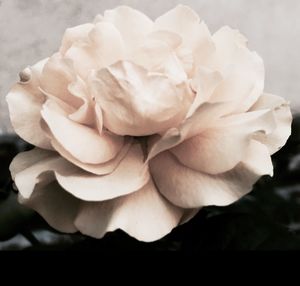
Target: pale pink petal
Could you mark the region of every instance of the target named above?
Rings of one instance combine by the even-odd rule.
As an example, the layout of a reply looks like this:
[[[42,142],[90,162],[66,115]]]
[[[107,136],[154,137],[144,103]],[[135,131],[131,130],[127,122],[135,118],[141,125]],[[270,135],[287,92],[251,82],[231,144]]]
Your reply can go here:
[[[102,109],[104,126],[114,133],[121,135],[143,136],[163,131],[173,126],[177,126],[184,118],[193,99],[194,95],[186,84],[175,85],[171,80],[162,75],[156,74],[150,74],[143,68],[127,61],[123,61],[95,73],[91,82],[93,93],[97,102]]]
[[[214,126],[217,119],[221,118],[224,114],[228,108],[228,103],[217,103],[213,104],[209,103],[204,103],[198,107],[191,117],[187,118],[178,128],[171,128],[166,132],[159,138],[153,137],[153,140],[149,142],[149,151],[147,161],[154,157],[158,154],[166,150],[176,146],[184,141],[189,139]]]
[[[219,72],[203,67],[205,66],[201,66],[197,69],[196,73],[191,82],[192,89],[196,92],[196,96],[194,101],[189,110],[187,117],[190,117],[196,110],[200,105],[209,100],[213,92],[218,85],[223,80],[222,76]]]
[[[170,150],[182,164],[196,171],[200,171],[211,174],[218,174],[229,170],[236,166],[242,159],[245,155],[250,139],[250,134],[247,134],[247,131],[242,129],[243,125],[236,129],[230,127],[221,129],[210,129],[204,132],[199,135],[185,141]]]
[[[74,233],[78,231],[74,224],[74,221],[79,209],[80,201],[68,193],[63,190],[55,181],[45,186],[35,189],[30,198],[26,199],[20,195],[19,198],[19,202],[33,209],[39,213],[47,222],[51,226],[59,231],[67,233]]]
[[[97,57],[98,69],[111,64],[123,58],[124,50],[124,44],[126,44],[122,39],[119,31],[112,25],[108,23],[103,22],[96,24],[94,29],[90,32],[89,36],[90,40],[94,45],[96,49]]]
[[[36,184],[44,185],[54,181],[54,176],[49,173],[49,171],[54,170],[61,170],[65,169],[72,168],[72,165],[62,158],[55,152],[38,149],[37,148],[30,151],[21,153],[16,156],[10,165],[10,169],[16,185],[21,195],[26,199],[30,197],[35,188]]]
[[[102,111],[98,104],[96,103],[95,102],[94,110],[96,122],[96,127],[100,135],[101,133],[102,135],[103,127],[103,116]]]
[[[189,78],[193,78],[194,74],[195,63],[194,62],[194,57],[193,53],[190,49],[181,47],[182,48],[177,49],[176,55],[179,60],[180,61],[183,68],[188,77]]]
[[[88,36],[89,32],[93,29],[95,25],[90,23],[86,23],[81,25],[70,28],[67,29],[64,34],[60,49],[60,54],[65,54],[70,47],[75,43],[79,41],[88,41]]]
[[[124,142],[124,145],[118,153],[114,158],[104,163],[98,164],[92,164],[84,163],[77,159],[68,152],[56,139],[52,136],[51,141],[51,143],[54,149],[63,157],[70,162],[84,170],[88,172],[93,174],[100,175],[108,174],[112,172],[113,172],[120,162],[126,155],[131,145],[132,141],[130,138],[126,138]]]
[[[172,49],[164,42],[159,40],[153,39],[146,39],[142,44],[142,45],[137,47],[127,59],[136,64],[143,67],[149,71],[155,71],[160,69],[165,62],[168,57],[173,53]]]
[[[82,104],[75,112],[69,115],[69,118],[78,123],[88,125],[92,125],[94,124],[96,119],[95,120],[94,104],[89,94],[88,89],[85,83],[78,77],[77,76],[77,80],[73,82],[68,85],[68,90],[72,95],[81,99],[83,103]]]
[[[182,64],[175,53],[173,53],[167,58],[162,66],[156,70],[156,72],[160,72],[164,74],[170,78],[173,82],[173,83],[178,85],[182,83],[187,81],[188,79],[187,75]]]
[[[36,148],[34,148],[34,149],[27,152],[23,152],[18,154],[13,160],[10,165],[10,169],[11,175],[13,180],[15,180],[16,175],[21,172],[42,160],[45,160],[51,158],[56,155],[54,154],[56,153],[47,150]]]
[[[204,173],[215,174],[223,173],[233,168],[244,159],[251,140],[257,132],[262,132],[266,134],[270,133],[274,128],[274,121],[271,112],[264,110],[260,111],[252,112],[225,117],[216,122],[216,125],[222,125],[220,126],[212,127],[185,141],[170,150],[182,164],[194,170],[204,172]]]
[[[144,40],[145,36],[151,32],[153,28],[153,24],[152,20],[142,13],[141,12],[126,6],[120,6],[115,9],[111,10],[106,10],[104,14],[103,21],[111,23],[119,30],[128,50],[130,50],[137,46]]]
[[[289,103],[282,98],[281,97],[269,94],[263,94],[258,100],[251,108],[252,111],[263,109],[270,109],[272,112],[276,123],[276,127],[272,133],[268,134],[257,134],[256,139],[264,144],[268,147],[271,154],[275,153],[284,146],[291,133],[291,128],[292,116],[290,108]]]
[[[145,68],[150,72],[160,73],[165,75],[169,77],[175,84],[179,84],[187,80],[187,76],[181,63],[172,48],[167,42],[149,37],[144,41],[142,45],[135,50],[133,50],[132,55],[129,59],[132,62]]]
[[[115,157],[122,147],[124,139],[122,137],[111,134],[108,132],[102,132],[101,136],[98,132],[91,128],[77,123],[69,119],[67,113],[53,101],[48,101],[43,106],[41,113],[51,132],[54,137],[64,148],[67,151],[78,160],[84,163],[93,164],[105,163]]]
[[[8,104],[10,119],[15,132],[22,138],[33,145],[46,149],[51,149],[51,145],[49,140],[44,133],[40,125],[41,116],[40,111],[45,99],[44,95],[39,90],[39,78],[42,70],[47,59],[37,63],[36,65],[26,68],[20,75],[21,81],[13,86],[6,98]]]
[[[72,107],[77,108],[82,104],[82,100],[76,96],[72,95],[68,89],[69,84],[74,81],[76,81],[76,75],[73,68],[73,63],[68,59],[62,58],[61,54],[56,54],[48,60],[43,69],[40,80],[40,87],[44,94],[55,97],[59,99]]]
[[[275,130],[276,124],[274,117],[270,109],[262,109],[261,110],[251,111],[244,113],[240,113],[221,117],[223,118],[218,118],[214,123],[214,127],[219,128],[223,128],[227,126],[232,126],[232,128],[236,128],[239,126],[244,125],[247,130],[247,132],[252,133],[259,131],[265,134],[269,134]]]
[[[144,186],[149,181],[149,175],[148,168],[144,166],[143,157],[143,153],[139,145],[134,144],[117,167],[112,173],[102,176],[91,174],[79,169],[67,169],[55,172],[58,183],[67,191],[76,197],[86,201],[100,201],[107,200],[135,192]]]
[[[158,193],[152,181],[148,181],[150,182],[138,191],[128,195],[115,199],[103,202],[94,203],[88,202],[83,202],[78,216],[75,221],[76,227],[84,234],[97,238],[102,238],[107,233],[117,229],[121,229],[137,239],[143,241],[152,241],[157,240],[168,234],[171,230],[179,224],[184,211],[181,209],[172,205]]]
[[[200,172],[195,171],[182,165],[171,152],[164,152],[151,160],[150,165],[151,173],[156,185],[161,193],[172,203],[181,207],[188,208],[197,208],[210,205],[224,206],[234,202],[251,191],[253,184],[257,181],[259,177],[265,174],[270,174],[272,171],[272,165],[268,151],[262,144],[251,144],[245,157],[245,163],[238,164],[233,170],[217,175],[210,175]],[[264,167],[252,168],[260,163],[264,163]]]
[[[213,69],[220,71],[224,77],[224,81],[217,88],[211,98],[211,102],[224,101],[233,101],[235,104],[232,111],[239,112],[247,111],[254,103],[256,101],[263,91],[265,73],[263,61],[258,54],[249,50],[246,46],[246,40],[239,32],[228,27],[223,27],[214,34],[213,38],[216,48],[214,56],[210,57]]]
[[[180,83],[187,79],[187,76],[184,70],[184,68],[177,56],[175,50],[181,43],[181,37],[174,33],[167,31],[156,31],[149,34],[142,43],[142,44],[136,47],[128,57],[127,59],[133,62],[138,65],[142,66],[149,71],[154,72],[159,72],[164,74],[173,79],[175,83]]]
[[[247,169],[253,173],[259,175],[257,176],[268,175],[273,176],[273,166],[271,158],[267,147],[263,144],[255,140],[251,140],[249,147],[247,151],[246,155],[243,160],[243,163]]]
[[[236,60],[236,54],[235,54],[238,49],[242,47],[246,48],[247,40],[245,36],[241,34],[238,30],[233,29],[227,26],[223,26],[223,27],[218,30],[218,31],[214,33],[213,38],[214,43],[215,43],[217,51],[216,52],[217,60],[217,64],[219,68],[225,67],[230,64]]]
[[[147,40],[154,40],[158,41],[163,42],[171,49],[174,50],[178,48],[182,43],[182,38],[176,33],[170,31],[158,30],[157,31],[153,31],[153,32],[147,35]]]
[[[189,75],[192,75],[195,67],[205,64],[215,50],[215,46],[212,39],[211,35],[205,23],[203,22],[200,23],[200,19],[196,12],[190,8],[183,5],[179,5],[160,17],[155,21],[155,30],[165,30],[173,32],[178,34],[182,39],[182,45],[177,51],[181,56],[184,52],[186,54],[190,54],[194,63],[188,66],[187,63],[184,59],[186,71]]]
[[[204,21],[202,21],[199,26],[195,29],[194,33],[195,43],[193,44],[194,48],[192,49],[193,53],[194,61],[194,67],[197,68],[202,65],[207,66],[208,66],[211,57],[212,57],[216,50],[215,44],[208,28]]]
[[[124,48],[123,41],[119,32],[112,24],[101,22],[96,24],[89,34],[89,38],[87,42],[80,42],[72,46],[66,53],[66,57],[73,60],[74,67],[81,77],[86,78],[91,70],[95,69],[99,69],[110,65],[114,63],[123,58]]]
[[[193,47],[197,39],[195,35],[200,23],[200,19],[196,12],[187,6],[182,5],[178,5],[173,9],[156,19],[155,24],[155,30],[165,30],[177,33],[181,36],[186,46]]]

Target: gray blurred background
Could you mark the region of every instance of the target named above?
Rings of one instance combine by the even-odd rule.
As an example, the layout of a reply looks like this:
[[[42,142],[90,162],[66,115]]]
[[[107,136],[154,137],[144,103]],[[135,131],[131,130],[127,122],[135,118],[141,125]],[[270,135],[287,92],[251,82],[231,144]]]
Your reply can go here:
[[[180,1],[172,0],[129,0],[125,1],[109,0],[0,0],[0,133],[13,132],[9,123],[5,96],[11,86],[18,78],[18,74],[24,67],[50,55],[58,49],[64,30],[68,27],[92,21],[95,15],[104,11],[122,4],[131,6],[142,11],[151,17],[155,18],[180,3],[188,5],[197,11],[200,16],[208,25],[212,33],[225,24],[239,30],[248,37],[250,48],[257,51],[264,58],[266,69],[266,91],[272,93],[283,96],[291,101],[291,105],[294,112],[300,112],[300,0],[185,0]]]

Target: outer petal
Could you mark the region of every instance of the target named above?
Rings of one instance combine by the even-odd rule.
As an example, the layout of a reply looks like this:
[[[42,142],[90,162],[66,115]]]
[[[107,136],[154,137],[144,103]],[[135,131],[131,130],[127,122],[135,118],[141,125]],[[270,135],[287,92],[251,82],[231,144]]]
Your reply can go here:
[[[228,27],[223,27],[213,35],[213,39],[216,46],[215,56],[210,57],[213,63],[213,69],[216,69],[222,73],[224,80],[215,91],[211,98],[212,102],[231,100],[234,103],[232,111],[239,112],[247,111],[254,103],[263,92],[265,71],[263,62],[257,53],[249,51],[245,44],[246,42],[245,37],[243,36],[235,30],[233,30]]]
[[[215,46],[209,31],[204,21],[200,23],[200,19],[196,12],[187,6],[179,5],[160,17],[155,22],[155,30],[167,30],[176,33],[182,37],[182,46],[176,51],[181,59],[187,73],[191,76],[194,74],[196,68],[200,65],[206,65],[207,59],[210,58],[215,50]],[[188,59],[191,58],[193,63]]]
[[[182,5],[178,5],[173,9],[156,19],[155,24],[155,30],[165,30],[177,33],[181,36],[186,46],[193,47],[198,38],[194,37],[196,32],[199,27],[200,19],[196,12],[187,6]]]
[[[231,169],[239,163],[245,155],[251,137],[244,130],[238,129],[234,129],[230,128],[216,129],[210,129],[182,143],[171,149],[171,152],[178,158],[181,163],[190,168],[197,171],[200,171],[211,174],[215,174],[222,173]]]
[[[229,117],[220,119],[220,123],[216,122],[216,124],[221,124],[222,126],[210,128],[174,147],[171,151],[179,160],[184,165],[197,171],[200,171],[211,174],[217,174],[225,172],[235,167],[238,163],[242,161],[247,151],[251,139],[257,132],[261,132],[265,134],[272,132],[275,126],[275,123],[272,114],[267,110],[261,110],[263,111],[249,112],[244,114],[234,115]]]
[[[191,82],[192,89],[196,92],[196,96],[194,101],[189,110],[187,117],[190,117],[196,110],[199,106],[205,102],[208,102],[212,94],[216,88],[221,82],[223,78],[222,79],[222,75],[218,72],[201,66],[197,69],[196,73]]]
[[[82,105],[73,113],[69,115],[69,118],[78,123],[88,125],[96,125],[96,117],[94,104],[89,94],[88,89],[84,81],[82,81],[78,76],[76,80],[68,85],[68,91],[73,95],[78,98],[82,100]]]
[[[125,140],[124,145],[118,153],[114,158],[104,163],[98,164],[90,164],[84,163],[77,159],[68,152],[56,139],[52,137],[51,140],[51,144],[53,147],[59,154],[70,162],[82,169],[88,172],[93,174],[100,175],[108,174],[112,172],[113,172],[120,162],[126,155],[131,145],[132,141],[128,138]]]
[[[152,181],[148,181],[150,182],[138,191],[126,196],[104,202],[92,203],[85,202],[81,204],[81,209],[76,219],[75,224],[80,231],[85,234],[96,238],[100,238],[104,236],[106,232],[113,231],[120,228],[137,239],[143,241],[153,241],[161,238],[167,234],[178,225],[183,214],[183,210],[171,204],[158,193]]]
[[[53,152],[37,149],[19,154],[13,161],[10,168],[17,187],[24,199],[29,199],[36,187],[40,188],[55,180],[53,173],[59,184],[67,191],[80,199],[87,201],[101,201],[110,199],[125,195],[136,191],[143,187],[149,180],[149,175],[148,168],[143,165],[143,153],[139,145],[134,144],[126,155],[110,174],[100,176],[88,173],[71,164]]]
[[[68,193],[63,190],[55,181],[45,186],[35,189],[35,190],[29,199],[25,199],[21,194],[19,197],[19,202],[33,209],[39,213],[47,222],[51,226],[56,229],[60,231],[68,233],[73,233],[78,231],[74,224],[74,220],[77,214],[79,209],[80,201]]]
[[[26,199],[30,197],[35,188],[37,184],[45,186],[44,185],[54,181],[54,176],[48,172],[54,170],[61,170],[65,169],[72,168],[72,165],[65,160],[59,156],[54,152],[44,150],[36,148],[30,151],[21,153],[16,156],[12,162],[10,166],[11,173],[17,187],[21,195]]]
[[[263,94],[258,100],[251,108],[251,110],[270,109],[272,112],[275,119],[276,124],[276,128],[272,133],[268,134],[258,134],[255,138],[264,144],[268,147],[271,154],[273,154],[279,150],[285,144],[291,133],[291,128],[292,116],[290,108],[288,103],[281,97],[269,94]]]
[[[247,40],[245,36],[241,34],[238,30],[233,29],[227,26],[225,26],[216,31],[213,36],[213,40],[216,46],[216,58],[215,58],[217,66],[221,69],[236,61],[236,53],[239,48],[247,48]]]
[[[50,141],[49,140],[44,133],[40,125],[41,114],[40,113],[42,106],[45,100],[45,98],[38,88],[40,75],[45,63],[47,59],[37,63],[37,64],[24,70],[20,75],[21,81],[12,87],[6,98],[8,105],[11,123],[16,133],[25,140],[30,143],[44,149],[51,149]]]
[[[119,30],[128,50],[132,50],[142,42],[147,34],[151,32],[153,28],[153,22],[147,16],[140,12],[136,10],[126,6],[120,6],[115,9],[111,10],[105,10],[103,21],[111,23]]]
[[[79,124],[69,119],[66,112],[53,101],[48,101],[43,107],[42,114],[43,118],[47,124],[53,136],[64,148],[67,151],[78,160],[84,163],[93,164],[105,163],[115,157],[123,145],[123,138],[104,131],[100,136],[95,130]]]
[[[33,150],[26,152],[19,153],[13,160],[10,165],[10,169],[11,175],[13,180],[15,180],[17,174],[34,165],[43,160],[47,160],[47,159],[55,157],[56,155],[55,153],[50,151],[37,148],[34,148]]]
[[[178,128],[171,128],[160,137],[152,137],[149,141],[149,152],[147,162],[158,154],[162,152],[178,145],[184,141],[189,139],[214,126],[217,119],[223,116],[227,109],[230,104],[226,103],[204,103],[198,107],[191,117],[187,118]]]
[[[65,54],[67,51],[74,43],[84,41],[88,41],[88,37],[89,33],[94,27],[95,25],[91,23],[81,25],[70,28],[67,29],[64,34],[60,49],[60,54]]]
[[[145,68],[150,72],[162,73],[172,79],[174,83],[179,84],[187,80],[187,76],[181,63],[176,55],[172,46],[175,45],[171,42],[179,39],[173,34],[169,32],[164,32],[168,35],[166,35],[166,40],[161,39],[163,32],[159,32],[149,35],[142,45],[132,52],[132,56],[128,57],[130,61]],[[160,37],[156,35],[159,33]]]
[[[95,74],[92,80],[93,93],[97,102],[103,111],[103,118],[104,126],[116,134],[123,135],[144,136],[166,130],[172,126],[177,126],[185,116],[193,99],[194,95],[186,84],[176,85],[169,79],[163,75],[157,74],[158,75],[150,74],[143,68],[127,61],[123,61],[107,68],[99,71]]]
[[[73,195],[85,201],[101,201],[110,199],[125,195],[136,191],[143,187],[149,181],[149,175],[148,168],[144,167],[143,162],[143,153],[139,145],[134,144],[115,170],[110,174],[101,176],[90,174],[79,169],[66,169],[55,173],[59,184],[67,191]]]
[[[50,97],[58,98],[72,107],[77,108],[82,104],[82,100],[79,98],[71,94],[68,87],[71,82],[76,81],[76,74],[74,70],[72,61],[68,59],[62,58],[60,54],[54,54],[45,65],[42,72],[40,80],[40,87],[44,93]]]
[[[203,206],[212,205],[224,206],[232,203],[251,191],[252,186],[258,179],[261,175],[268,174],[272,174],[272,163],[267,150],[263,145],[255,142],[251,144],[245,157],[244,162],[240,164],[231,171],[218,175],[210,175],[200,172],[194,171],[184,166],[169,152],[164,152],[151,160],[150,165],[152,175],[156,185],[161,193],[170,201],[174,204],[186,208],[198,208]],[[259,163],[263,163],[263,167],[256,167]]]
[[[104,22],[100,22],[91,31],[87,42],[81,42],[73,45],[66,53],[66,57],[72,59],[74,64],[75,69],[81,77],[86,78],[92,69],[99,69],[110,65],[114,63],[123,58],[124,48],[123,41],[119,32],[113,25]]]

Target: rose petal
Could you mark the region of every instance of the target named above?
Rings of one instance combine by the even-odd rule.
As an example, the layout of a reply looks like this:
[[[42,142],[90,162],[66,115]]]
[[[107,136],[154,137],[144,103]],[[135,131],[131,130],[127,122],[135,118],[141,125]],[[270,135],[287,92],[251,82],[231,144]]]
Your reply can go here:
[[[55,181],[51,183],[35,190],[29,199],[25,199],[21,194],[19,197],[19,202],[35,210],[46,220],[49,225],[58,230],[67,233],[72,233],[77,232],[77,228],[74,225],[74,220],[78,212],[80,201],[72,196],[68,193],[63,190]]]
[[[88,201],[100,201],[110,199],[131,193],[138,190],[148,182],[149,178],[149,173],[147,167],[144,167],[143,160],[143,153],[139,145],[133,145],[129,151],[119,164],[115,166],[113,172],[107,175],[94,175],[86,172],[71,164],[56,153],[39,149],[35,149],[31,151],[19,154],[13,161],[10,168],[17,187],[24,199],[29,199],[36,187],[40,188],[55,180],[53,173],[54,173],[57,181],[64,189],[76,197]]]
[[[269,152],[272,154],[276,153],[283,146],[284,146],[291,133],[291,128],[292,116],[290,108],[288,103],[281,97],[269,94],[263,94],[258,100],[251,108],[252,111],[264,109],[271,109],[276,123],[276,127],[272,133],[268,134],[257,134],[256,139],[264,144],[269,148]]]
[[[20,74],[26,82],[20,82],[14,85],[8,94],[6,98],[8,104],[10,119],[15,132],[22,138],[33,145],[46,149],[52,149],[49,139],[45,135],[40,125],[41,114],[40,113],[41,107],[45,100],[44,95],[38,90],[40,75],[45,63],[48,59],[39,62],[33,66],[26,69]]]
[[[150,38],[143,42],[143,45],[138,48],[138,49],[133,51],[132,56],[128,58],[132,62],[143,67],[149,71],[154,72],[161,73],[167,76],[173,80],[174,84],[179,84],[187,80],[187,76],[182,65],[177,57],[175,53],[169,45],[164,41]]]
[[[64,148],[67,151],[78,160],[84,163],[93,164],[105,163],[115,157],[123,145],[123,138],[103,131],[101,135],[100,135],[94,130],[86,126],[81,125],[69,119],[65,111],[53,101],[48,101],[43,105],[42,116],[54,137]]]
[[[139,11],[126,6],[120,6],[115,9],[111,10],[107,10],[105,11],[103,20],[106,22],[112,23],[120,32],[123,39],[126,44],[126,48],[129,50],[135,49],[133,48],[136,47],[144,40],[145,36],[151,32],[153,28],[153,22],[145,15]]]
[[[165,30],[177,33],[181,36],[186,46],[192,47],[195,45],[195,41],[198,41],[195,37],[195,33],[199,27],[200,19],[196,12],[187,6],[182,5],[178,5],[173,9],[169,11],[163,15],[157,18],[155,22],[155,30]]]
[[[76,75],[74,71],[73,64],[69,59],[62,58],[60,54],[56,54],[51,57],[45,65],[42,72],[40,80],[40,87],[43,92],[51,97],[53,96],[58,98],[72,107],[77,108],[82,105],[82,99],[72,95],[68,89],[69,84],[74,81],[76,81]]]
[[[230,128],[216,129],[210,129],[182,143],[171,149],[172,152],[182,164],[196,171],[200,171],[211,174],[215,174],[222,173],[231,169],[239,163],[245,155],[250,140],[250,136],[243,130],[234,129]]]
[[[131,145],[132,141],[128,138],[124,141],[124,145],[118,153],[114,158],[104,163],[100,164],[90,164],[84,163],[77,159],[73,156],[67,151],[64,148],[56,139],[52,137],[51,139],[51,143],[53,147],[59,154],[70,162],[84,170],[93,174],[100,175],[108,174],[114,171],[115,169],[123,158],[124,158],[128,151]]]
[[[192,49],[193,53],[194,61],[194,67],[198,67],[202,65],[210,67],[209,66],[209,61],[211,57],[212,57],[216,50],[215,44],[213,40],[212,36],[207,26],[204,21],[202,21],[199,26],[198,25],[194,32],[195,43],[193,44],[194,48]]]
[[[196,12],[190,8],[183,5],[179,5],[160,17],[155,21],[155,30],[165,30],[170,31],[176,33],[181,36],[182,40],[182,46],[178,49],[178,53],[182,55],[184,53],[190,54],[194,62],[192,66],[189,66],[185,64],[187,73],[192,77],[194,67],[205,64],[215,50],[215,46],[212,39],[211,35],[205,23],[203,22],[200,23],[200,19]]]
[[[12,178],[14,181],[17,174],[34,165],[40,161],[48,159],[53,157],[56,154],[54,152],[48,151],[41,149],[37,148],[33,148],[35,149],[25,152],[19,153],[13,160],[10,165],[10,170]]]
[[[247,169],[253,173],[259,175],[257,176],[268,175],[273,176],[273,166],[271,158],[267,147],[263,144],[255,140],[251,140],[250,144],[245,157],[244,156],[243,163]]]
[[[102,109],[104,126],[114,133],[121,135],[144,136],[162,131],[179,124],[185,116],[194,96],[186,84],[176,85],[169,79],[162,75],[158,75],[150,74],[143,68],[127,61],[123,61],[101,70],[94,75],[91,82],[93,93],[97,102]]]
[[[77,80],[69,84],[68,87],[69,92],[76,97],[80,98],[83,102],[81,106],[73,113],[69,115],[69,118],[74,121],[78,123],[87,125],[91,125],[95,124],[96,119],[95,118],[94,104],[89,94],[88,89],[85,83],[78,77],[77,76]]]
[[[182,38],[176,33],[170,32],[172,31],[166,31],[160,30],[158,31],[154,31],[151,33],[147,35],[147,39],[150,40],[159,41],[164,43],[172,50],[174,50],[180,46],[182,42]]]
[[[218,175],[209,175],[204,173],[191,170],[183,165],[169,152],[164,152],[151,160],[150,165],[150,170],[156,185],[161,193],[172,203],[181,207],[188,208],[197,208],[210,205],[224,206],[232,203],[251,191],[253,185],[263,173],[258,174],[253,171],[265,171],[266,174],[272,172],[268,168],[272,167],[271,160],[266,148],[262,149],[255,148],[255,151],[263,152],[263,158],[268,160],[263,162],[259,157],[261,153],[253,155],[252,143],[245,158],[249,161],[260,159],[252,163],[241,163],[231,171]],[[253,170],[253,166],[257,165],[257,163],[263,163],[267,167]],[[264,146],[260,144],[259,147]]]
[[[176,146],[185,140],[187,140],[209,128],[213,127],[218,118],[222,117],[226,111],[229,103],[204,103],[198,107],[191,117],[187,118],[178,128],[172,128],[165,132],[159,139],[154,138],[153,142],[149,142],[149,146],[150,146],[148,155],[147,162],[158,154],[166,150]]]
[[[242,161],[247,151],[251,139],[256,132],[261,131],[259,132],[269,133],[275,128],[272,113],[264,110],[259,112],[251,112],[243,114],[235,115],[225,118],[220,119],[222,126],[210,128],[172,148],[171,151],[182,164],[194,170],[210,174],[216,174],[223,173],[233,168]]]
[[[150,182],[138,191],[126,196],[121,197],[116,199],[103,202],[93,203],[85,202],[81,204],[81,209],[75,221],[76,226],[82,233],[96,238],[100,238],[104,236],[106,232],[113,231],[120,228],[138,240],[150,242],[161,238],[170,232],[173,228],[177,226],[183,214],[183,210],[171,204],[158,193],[152,181],[148,181]]]
[[[87,42],[83,42],[75,44],[66,52],[66,57],[73,60],[75,70],[77,71],[82,78],[87,78],[89,72],[93,69],[99,69],[110,65],[114,63],[123,58],[124,48],[123,41],[119,32],[112,24],[101,22],[96,24],[89,34],[89,38]]]
[[[87,24],[80,25],[70,28],[67,29],[64,34],[61,46],[59,52],[64,55],[71,46],[75,43],[79,41],[87,41],[89,32],[93,29],[95,25],[90,23],[85,23]]]
[[[219,67],[224,67],[231,63],[235,61],[236,57],[236,51],[241,47],[247,48],[246,47],[247,40],[245,36],[241,34],[238,30],[233,29],[227,26],[224,26],[218,30],[213,36],[213,40],[216,46],[217,52],[217,58]]]
[[[103,116],[102,111],[98,104],[96,102],[94,108],[94,109],[96,121],[96,127],[100,135],[101,133],[102,135],[103,125]]]
[[[257,53],[249,51],[246,45],[246,38],[238,32],[228,27],[223,27],[214,34],[213,38],[216,48],[215,56],[210,58],[213,63],[213,69],[216,69],[223,74],[224,80],[215,91],[211,98],[212,102],[231,100],[235,102],[235,104],[232,111],[241,112],[247,111],[251,107],[261,94],[263,92],[265,72],[263,61]]]
[[[72,168],[72,165],[58,155],[57,153],[36,148],[30,151],[21,153],[16,156],[13,160],[10,166],[10,169],[12,173],[12,176],[18,189],[20,193],[25,199],[29,198],[34,190],[36,185],[39,184],[44,185],[49,183],[54,180],[54,176],[47,172],[54,169],[57,170]]]
[[[188,112],[187,117],[190,117],[196,110],[200,105],[209,100],[213,92],[218,85],[223,80],[222,76],[219,72],[208,69],[202,66],[200,66],[191,82],[191,85],[194,91],[196,91],[196,95],[195,99]]]
[[[100,176],[91,174],[79,169],[64,170],[55,172],[57,180],[62,187],[76,197],[86,201],[101,201],[110,199],[125,195],[136,191],[143,187],[149,181],[149,175],[148,168],[145,168],[143,162],[143,153],[139,145],[134,144],[130,149],[126,155],[114,171],[107,175]]]

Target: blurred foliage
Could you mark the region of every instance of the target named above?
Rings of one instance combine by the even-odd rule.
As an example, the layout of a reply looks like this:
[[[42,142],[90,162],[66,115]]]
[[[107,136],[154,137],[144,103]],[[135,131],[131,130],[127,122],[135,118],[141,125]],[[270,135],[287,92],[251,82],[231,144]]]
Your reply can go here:
[[[106,235],[103,239],[97,240],[79,234],[71,235],[61,234],[50,228],[39,215],[19,204],[13,187],[8,168],[11,161],[17,153],[32,148],[16,136],[1,136],[0,144],[0,250],[23,249],[30,251],[35,250],[96,250],[108,252],[133,251],[151,252],[156,251],[182,251],[188,253],[193,253],[198,251],[219,250],[300,250],[300,116],[294,118],[292,129],[292,135],[283,149],[272,157],[275,169],[274,178],[266,177],[261,178],[251,193],[232,205],[225,207],[205,207],[189,222],[175,229],[167,236],[157,242],[149,243],[142,243],[130,237],[122,231],[117,231]]]

